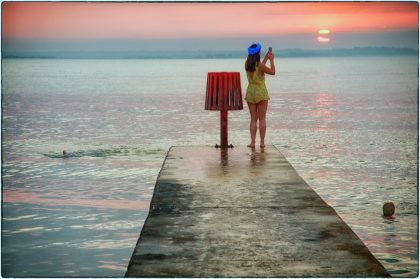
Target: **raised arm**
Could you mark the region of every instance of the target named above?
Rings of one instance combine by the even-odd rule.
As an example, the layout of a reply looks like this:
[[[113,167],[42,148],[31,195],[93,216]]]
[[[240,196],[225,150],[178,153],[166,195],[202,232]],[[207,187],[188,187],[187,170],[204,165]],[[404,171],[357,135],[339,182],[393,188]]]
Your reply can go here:
[[[267,52],[267,53],[264,58],[262,62],[262,63],[259,64],[259,69],[263,72],[267,74],[274,75],[275,75],[275,71],[274,56],[272,52]],[[266,63],[268,59],[270,62],[270,67],[267,66]]]

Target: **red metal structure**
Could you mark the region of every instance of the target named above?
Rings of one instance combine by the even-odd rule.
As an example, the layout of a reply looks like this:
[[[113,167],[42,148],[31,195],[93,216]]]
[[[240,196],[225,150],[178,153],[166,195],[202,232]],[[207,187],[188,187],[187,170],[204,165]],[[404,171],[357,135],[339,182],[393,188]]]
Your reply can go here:
[[[241,88],[240,73],[238,72],[209,72],[207,78],[207,84],[205,104],[205,110],[220,110],[221,136],[220,145],[215,146],[224,148],[229,147],[233,147],[233,145],[228,145],[228,110],[243,110],[243,105]]]

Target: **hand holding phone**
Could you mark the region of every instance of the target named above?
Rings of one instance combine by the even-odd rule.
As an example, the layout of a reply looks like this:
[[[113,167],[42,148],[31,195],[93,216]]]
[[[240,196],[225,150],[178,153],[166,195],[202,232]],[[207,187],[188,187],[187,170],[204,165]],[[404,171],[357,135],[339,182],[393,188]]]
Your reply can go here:
[[[271,60],[275,59],[274,58],[274,55],[272,51],[272,47],[269,47],[268,50],[267,54],[266,54],[268,59]]]

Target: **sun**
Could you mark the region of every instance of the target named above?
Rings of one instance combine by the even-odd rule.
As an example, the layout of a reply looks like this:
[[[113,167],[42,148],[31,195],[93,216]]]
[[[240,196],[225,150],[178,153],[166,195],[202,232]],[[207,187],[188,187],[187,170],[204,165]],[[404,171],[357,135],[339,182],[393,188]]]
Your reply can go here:
[[[326,29],[320,29],[318,32],[318,34],[322,35],[329,34],[330,34],[330,30]]]
[[[328,37],[330,34],[331,33],[330,30],[326,29],[321,29],[318,31],[318,35],[321,35],[317,37],[318,42],[322,43],[326,43],[330,42],[330,38]]]

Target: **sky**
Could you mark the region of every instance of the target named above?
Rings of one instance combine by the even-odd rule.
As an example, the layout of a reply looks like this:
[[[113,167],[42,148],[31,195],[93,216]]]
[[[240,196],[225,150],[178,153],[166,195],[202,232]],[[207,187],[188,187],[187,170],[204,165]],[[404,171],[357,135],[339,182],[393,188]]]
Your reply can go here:
[[[277,49],[299,48],[306,49],[376,46],[418,48],[418,2],[287,2],[265,3],[168,3],[44,2],[2,2],[2,49],[23,51],[28,50],[191,50],[237,50],[243,48],[254,42],[259,42]],[[327,30],[323,34],[319,34],[319,30]]]

